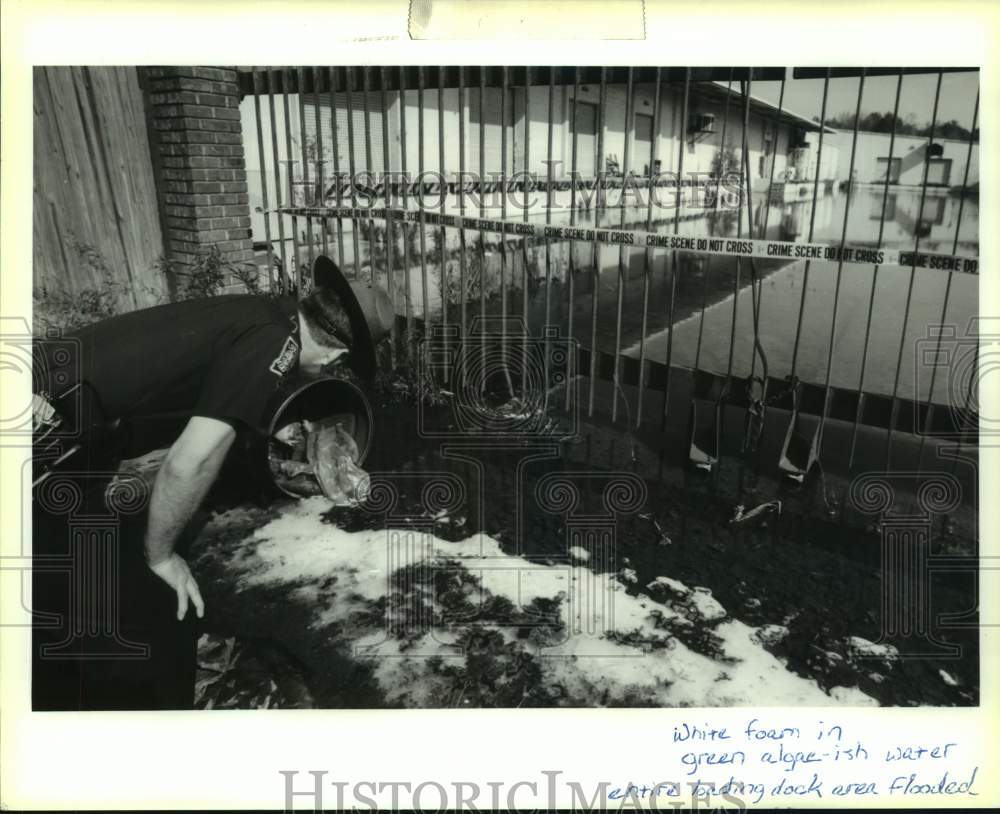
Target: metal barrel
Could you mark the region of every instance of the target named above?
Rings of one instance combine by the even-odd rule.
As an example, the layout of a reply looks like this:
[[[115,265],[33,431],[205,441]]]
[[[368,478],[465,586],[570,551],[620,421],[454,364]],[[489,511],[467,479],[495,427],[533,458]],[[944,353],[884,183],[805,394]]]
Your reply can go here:
[[[275,445],[271,441],[279,431],[291,424],[303,421],[313,422],[335,420],[340,422],[343,428],[354,440],[359,452],[357,465],[362,467],[371,447],[374,422],[370,404],[360,389],[350,381],[330,376],[313,378],[292,377],[277,390],[269,406],[268,438],[254,454],[258,463],[262,463],[270,481],[279,491],[294,498],[303,496],[283,486],[275,476],[272,466]]]

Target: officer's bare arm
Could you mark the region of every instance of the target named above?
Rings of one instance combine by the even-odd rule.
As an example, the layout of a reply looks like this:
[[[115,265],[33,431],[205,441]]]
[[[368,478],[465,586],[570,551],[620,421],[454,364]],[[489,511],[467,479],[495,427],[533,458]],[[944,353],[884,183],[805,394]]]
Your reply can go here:
[[[183,619],[189,600],[193,602],[199,617],[203,616],[204,604],[197,585],[186,563],[174,550],[178,537],[201,503],[218,474],[235,437],[235,431],[229,424],[212,418],[197,416],[191,418],[180,436],[170,449],[156,478],[151,501],[146,539],[146,556],[151,569],[176,591],[178,599],[178,619]]]

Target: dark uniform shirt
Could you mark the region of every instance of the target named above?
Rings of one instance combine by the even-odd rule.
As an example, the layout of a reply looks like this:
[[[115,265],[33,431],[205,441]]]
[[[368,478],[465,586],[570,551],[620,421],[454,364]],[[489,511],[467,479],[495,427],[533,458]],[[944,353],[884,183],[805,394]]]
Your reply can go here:
[[[58,377],[63,389],[82,380],[93,392],[104,420],[171,416],[176,417],[204,416],[231,423],[237,430],[245,428],[266,432],[266,406],[285,375],[297,368],[300,346],[296,299],[289,297],[227,295],[179,302],[128,313],[88,326],[69,335],[77,350],[69,364],[55,365],[50,357],[43,357],[50,395],[57,398],[60,392],[52,385],[59,370],[69,375]]]

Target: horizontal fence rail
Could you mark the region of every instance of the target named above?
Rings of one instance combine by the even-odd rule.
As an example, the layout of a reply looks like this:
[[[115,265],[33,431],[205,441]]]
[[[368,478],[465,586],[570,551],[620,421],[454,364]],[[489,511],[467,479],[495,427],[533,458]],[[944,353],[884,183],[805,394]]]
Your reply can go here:
[[[974,444],[977,425],[972,387],[959,393],[933,365],[925,371],[906,354],[936,357],[971,338],[947,333],[955,302],[975,304],[975,289],[962,282],[979,274],[978,234],[969,212],[970,166],[978,156],[976,99],[967,142],[943,158],[935,96],[928,136],[898,135],[896,114],[904,78],[930,69],[795,69],[793,77],[823,79],[821,114],[816,121],[787,109],[785,68],[336,66],[244,70],[239,79],[249,105],[244,124],[259,165],[258,234],[272,289],[302,291],[317,253],[329,254],[351,276],[387,287],[399,319],[389,362],[397,367],[418,368],[429,341],[439,341],[485,380],[494,329],[504,349],[542,342],[544,409],[574,408],[632,426],[687,424],[691,462],[711,468],[717,456],[720,417],[731,407],[748,414],[744,449],[753,450],[769,406],[790,415],[780,463],[784,473],[800,477],[820,457],[831,420],[850,427],[846,467],[852,469],[864,427],[883,427],[888,467],[894,432],[921,436],[939,436]],[[872,162],[858,130],[866,79],[896,78],[894,122]],[[830,128],[827,96],[834,79],[858,82],[853,128]],[[501,368],[496,375],[508,396],[526,395],[528,370]],[[781,83],[776,106],[754,92],[761,82]],[[897,182],[920,159],[921,183],[903,189]],[[962,184],[948,191],[948,171],[964,155]],[[882,172],[876,183],[856,179],[863,160]],[[938,333],[919,338],[913,330],[924,322]],[[934,69],[939,95],[943,74],[963,69]]]

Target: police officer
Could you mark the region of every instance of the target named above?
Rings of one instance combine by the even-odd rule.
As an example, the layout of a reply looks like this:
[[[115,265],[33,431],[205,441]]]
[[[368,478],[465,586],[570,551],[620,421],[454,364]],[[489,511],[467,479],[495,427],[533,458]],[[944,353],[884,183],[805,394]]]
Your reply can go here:
[[[153,484],[140,559],[135,549],[121,551],[121,588],[132,600],[122,599],[123,625],[145,600],[158,605],[154,621],[142,626],[151,639],[164,632],[167,602],[177,620],[184,620],[192,603],[198,618],[204,615],[204,602],[197,583],[176,544],[217,477],[238,432],[267,433],[267,405],[284,378],[294,371],[312,374],[343,357],[361,378],[371,377],[376,365],[376,346],[389,333],[394,313],[387,294],[380,288],[346,280],[331,259],[321,256],[314,263],[314,289],[303,299],[241,295],[218,296],[180,302],[132,312],[91,325],[69,336],[79,350],[77,358],[57,366],[46,354],[45,342],[38,344],[49,397],[57,412],[66,409],[52,383],[59,380],[62,392],[82,384],[89,408],[76,421],[86,425],[83,444],[92,467],[111,437],[123,438],[121,427],[151,419],[179,419],[183,428],[170,446]],[[131,682],[133,693],[119,694],[122,682],[102,682],[98,664],[76,676],[57,660],[35,659],[35,708],[189,707],[193,692],[193,648],[186,645],[182,685],[163,690],[163,676],[147,675]],[[60,547],[60,527],[41,515],[36,500],[34,554]],[[36,567],[35,604],[55,601],[56,611],[70,612],[57,601],[65,586],[49,580]],[[66,639],[66,631],[40,631],[36,625],[36,644]],[[152,574],[162,582],[158,591],[148,583]],[[130,448],[133,455],[146,451],[141,445]],[[95,688],[87,699],[84,685]],[[117,433],[102,432],[117,425]]]

